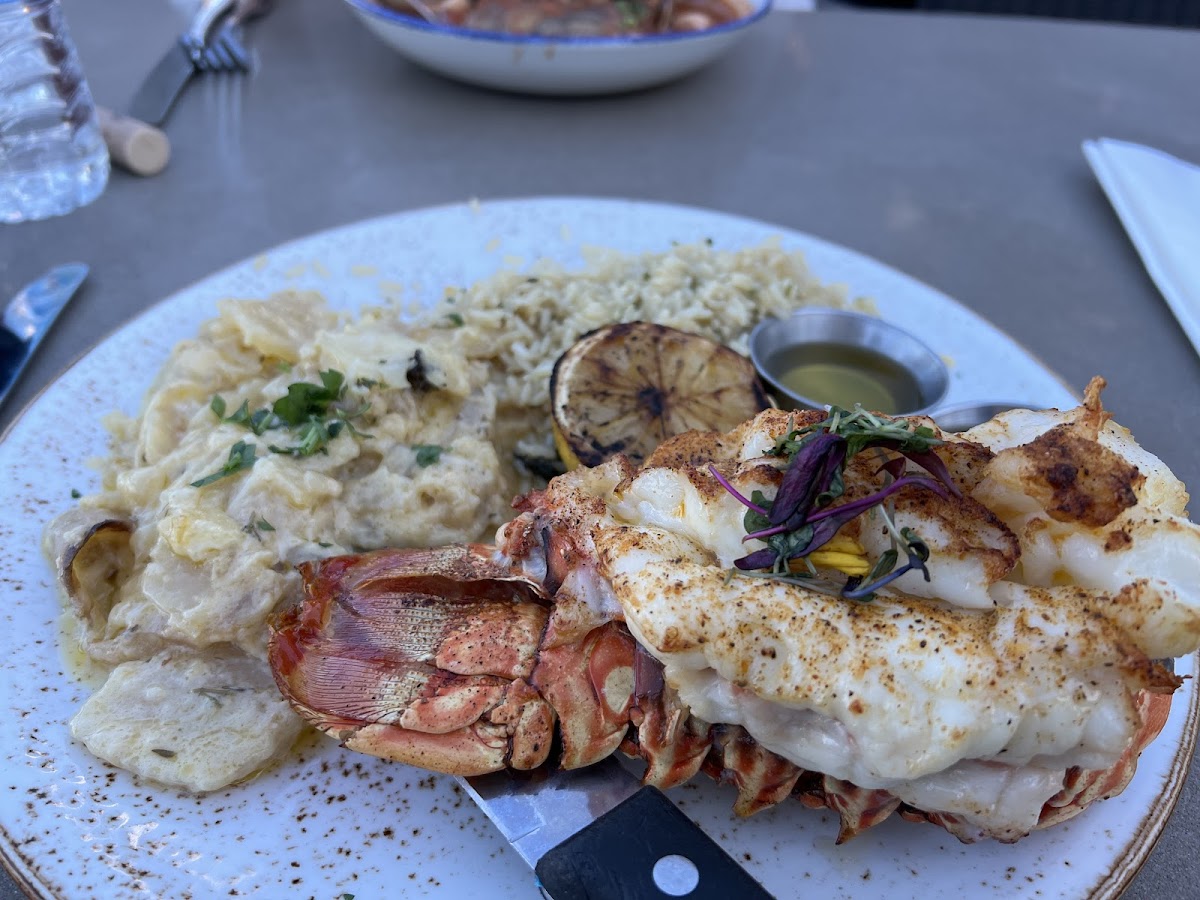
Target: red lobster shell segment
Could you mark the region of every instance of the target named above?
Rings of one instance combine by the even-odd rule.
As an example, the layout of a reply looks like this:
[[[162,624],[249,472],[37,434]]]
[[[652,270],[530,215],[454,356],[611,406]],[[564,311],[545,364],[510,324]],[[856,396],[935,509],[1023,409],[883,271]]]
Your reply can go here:
[[[461,547],[340,557],[303,565],[305,601],[281,613],[272,627],[271,662],[279,687],[311,722],[352,749],[454,774],[481,774],[505,767],[532,768],[544,762],[550,749],[555,715],[528,681],[535,669],[535,656],[549,613],[538,584],[490,562],[487,547]]]

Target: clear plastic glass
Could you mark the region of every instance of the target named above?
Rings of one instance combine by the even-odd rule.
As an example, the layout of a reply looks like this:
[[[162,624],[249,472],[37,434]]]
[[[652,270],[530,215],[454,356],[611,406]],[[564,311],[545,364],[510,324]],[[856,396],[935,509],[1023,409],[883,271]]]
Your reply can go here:
[[[0,0],[0,222],[14,223],[65,214],[96,199],[104,189],[109,176],[109,158],[97,119],[95,108],[58,0]]]

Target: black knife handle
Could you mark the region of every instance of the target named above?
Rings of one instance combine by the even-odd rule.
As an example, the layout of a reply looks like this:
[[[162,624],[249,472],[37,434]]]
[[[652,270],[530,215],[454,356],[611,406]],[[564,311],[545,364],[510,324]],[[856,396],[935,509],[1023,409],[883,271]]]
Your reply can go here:
[[[679,896],[694,900],[771,900],[771,895],[662,793],[653,787],[644,788],[544,855],[534,869],[542,888],[555,900],[649,900]],[[693,890],[684,894],[669,883],[665,892],[655,880],[655,866],[666,857],[682,857],[693,865],[700,876]]]

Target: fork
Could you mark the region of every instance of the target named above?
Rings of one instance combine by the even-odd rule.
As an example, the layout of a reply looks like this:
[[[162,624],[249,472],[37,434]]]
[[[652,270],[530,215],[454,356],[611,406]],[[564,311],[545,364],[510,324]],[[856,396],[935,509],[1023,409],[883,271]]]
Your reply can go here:
[[[252,68],[250,57],[242,42],[243,24],[268,13],[273,5],[273,0],[236,0],[232,12],[227,19],[210,37],[195,60],[198,70],[213,72],[249,72]]]
[[[197,69],[202,69],[206,42],[210,32],[217,21],[240,0],[202,0],[189,28],[179,39],[179,43],[187,53]]]

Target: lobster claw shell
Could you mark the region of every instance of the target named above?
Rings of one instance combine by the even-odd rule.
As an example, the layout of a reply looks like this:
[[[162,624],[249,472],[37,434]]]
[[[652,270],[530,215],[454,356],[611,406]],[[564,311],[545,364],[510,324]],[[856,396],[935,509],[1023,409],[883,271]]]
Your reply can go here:
[[[552,743],[555,715],[547,702],[529,684],[549,610],[540,584],[497,562],[489,546],[458,545],[434,549],[398,550],[334,558],[303,564],[305,601],[282,611],[270,623],[270,660],[279,689],[312,724],[354,750],[452,774],[477,775],[509,767],[528,769],[544,763]]]

